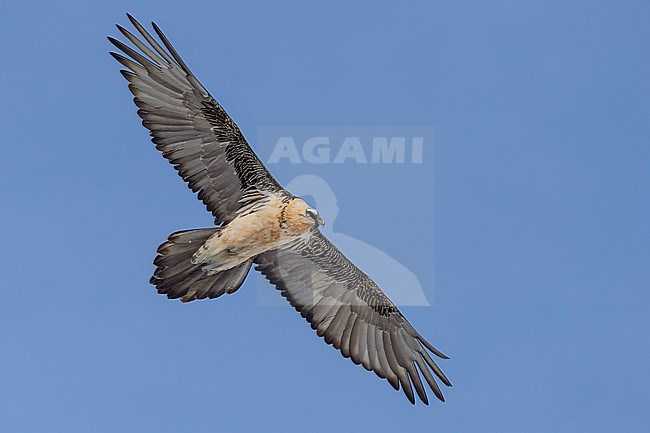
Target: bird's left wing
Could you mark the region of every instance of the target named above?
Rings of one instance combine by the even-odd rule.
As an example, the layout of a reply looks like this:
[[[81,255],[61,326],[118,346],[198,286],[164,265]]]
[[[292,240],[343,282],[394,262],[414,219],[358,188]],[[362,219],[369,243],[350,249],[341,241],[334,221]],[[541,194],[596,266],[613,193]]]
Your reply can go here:
[[[429,351],[443,359],[447,358],[424,339],[408,322],[396,307],[371,279],[351,262],[318,230],[314,228],[308,237],[299,239],[278,249],[261,254],[256,259],[257,269],[273,284],[277,287],[290,303],[311,325],[318,335],[341,352],[343,356],[384,378],[397,390],[401,387],[411,403],[415,402],[412,384],[423,403],[428,404],[428,399],[418,369],[434,393],[440,400],[444,399],[431,371],[447,386],[452,385],[430,356]]]
[[[144,126],[149,129],[154,143],[203,202],[219,224],[232,220],[242,205],[242,199],[247,191],[256,190],[273,192],[284,191],[252,150],[238,127],[221,106],[199,82],[159,28],[152,22],[153,27],[164,47],[159,44],[131,15],[127,16],[140,35],[136,36],[121,26],[117,26],[120,31],[138,50],[132,48],[113,38],[108,38],[126,57],[117,53],[110,54],[127,69],[120,72],[127,79]]]

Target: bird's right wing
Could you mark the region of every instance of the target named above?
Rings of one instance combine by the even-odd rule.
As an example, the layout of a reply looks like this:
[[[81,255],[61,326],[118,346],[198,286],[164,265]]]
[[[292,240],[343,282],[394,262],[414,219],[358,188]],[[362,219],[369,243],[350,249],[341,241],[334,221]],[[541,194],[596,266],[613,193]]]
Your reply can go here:
[[[412,384],[423,403],[428,404],[428,399],[418,369],[436,396],[444,402],[443,396],[433,376],[432,372],[448,387],[451,383],[429,355],[428,351],[443,359],[447,358],[423,338],[408,322],[396,307],[371,279],[351,262],[318,230],[314,229],[308,238],[301,238],[278,249],[266,252],[256,257],[257,269],[273,284],[290,303],[311,325],[325,341],[341,351],[343,356],[384,378],[397,390],[401,387],[411,403],[415,402]]]
[[[252,150],[238,127],[221,106],[197,80],[160,29],[153,23],[153,27],[164,47],[159,44],[134,18],[128,15],[131,22],[140,34],[140,39],[118,24],[118,29],[139,51],[109,36],[110,41],[128,57],[115,53],[110,54],[129,70],[121,70],[123,76],[127,79],[144,126],[149,129],[154,143],[204,203],[219,224],[232,220],[241,206],[242,197],[250,190],[277,192],[283,190]]]

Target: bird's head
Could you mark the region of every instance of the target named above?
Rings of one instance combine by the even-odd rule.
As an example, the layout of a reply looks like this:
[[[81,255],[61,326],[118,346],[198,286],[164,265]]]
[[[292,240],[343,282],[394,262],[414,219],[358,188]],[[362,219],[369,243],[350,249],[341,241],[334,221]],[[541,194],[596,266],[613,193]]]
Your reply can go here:
[[[309,207],[307,207],[305,211],[305,217],[308,218],[312,219],[315,223],[317,225],[324,226],[325,222],[323,218],[321,217],[316,209]]]
[[[298,198],[293,201],[295,204],[295,208],[296,214],[300,216],[304,223],[315,226],[324,226],[325,222],[316,209],[309,206],[304,200]]]

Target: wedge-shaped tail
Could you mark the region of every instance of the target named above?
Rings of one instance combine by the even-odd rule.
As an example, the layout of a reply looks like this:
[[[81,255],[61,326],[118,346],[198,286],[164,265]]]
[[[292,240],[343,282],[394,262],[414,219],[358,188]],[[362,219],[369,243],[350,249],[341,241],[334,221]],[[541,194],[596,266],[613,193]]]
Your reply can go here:
[[[165,294],[171,299],[180,298],[183,303],[199,299],[215,298],[227,293],[233,293],[242,285],[251,267],[252,260],[247,261],[236,267],[211,275],[202,270],[203,264],[192,264],[192,255],[202,246],[207,239],[219,230],[219,228],[206,228],[200,229],[181,231],[171,234],[166,242],[160,245],[154,263],[157,267],[150,281],[157,289],[158,293]]]

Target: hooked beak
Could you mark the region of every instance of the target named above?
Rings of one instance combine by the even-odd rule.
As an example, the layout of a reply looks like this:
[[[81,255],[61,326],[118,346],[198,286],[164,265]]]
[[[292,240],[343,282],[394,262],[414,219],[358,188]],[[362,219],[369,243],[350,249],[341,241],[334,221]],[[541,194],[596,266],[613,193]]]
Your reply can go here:
[[[318,214],[316,222],[321,226],[325,226],[325,222],[323,218],[319,215]]]

